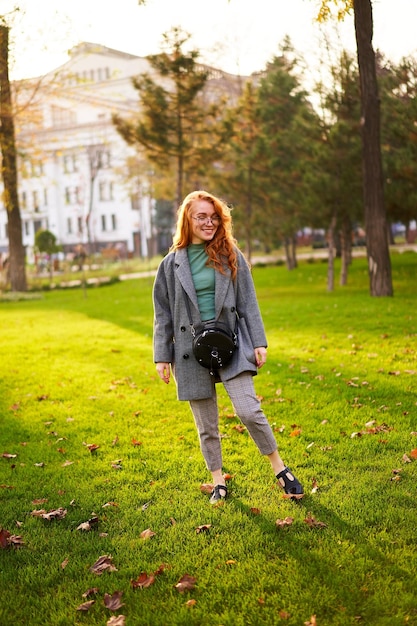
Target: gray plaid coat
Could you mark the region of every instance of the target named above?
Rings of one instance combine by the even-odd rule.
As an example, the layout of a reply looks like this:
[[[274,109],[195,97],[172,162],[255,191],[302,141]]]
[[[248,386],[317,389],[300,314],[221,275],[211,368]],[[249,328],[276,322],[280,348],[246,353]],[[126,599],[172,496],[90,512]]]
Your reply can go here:
[[[166,362],[171,363],[177,387],[178,400],[192,400],[212,397],[213,378],[209,371],[200,365],[194,357],[192,347],[192,336],[185,302],[183,288],[189,297],[192,320],[195,326],[201,323],[197,300],[186,248],[169,253],[162,261],[158,269],[153,288],[154,318],[154,362]],[[254,351],[255,347],[267,346],[264,327],[257,300],[251,272],[242,252],[238,250],[238,267],[235,291],[229,268],[225,275],[215,271],[215,303],[216,319],[225,323],[231,328],[235,327],[237,309],[239,316],[239,345],[230,363],[219,371],[220,380],[229,380],[244,371],[250,371],[254,376],[257,372]]]

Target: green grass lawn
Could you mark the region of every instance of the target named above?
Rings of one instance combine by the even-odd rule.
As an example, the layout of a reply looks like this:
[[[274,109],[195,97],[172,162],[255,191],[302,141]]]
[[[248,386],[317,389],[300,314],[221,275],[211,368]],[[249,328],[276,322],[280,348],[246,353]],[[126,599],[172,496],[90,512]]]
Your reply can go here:
[[[367,624],[382,626],[417,624],[416,488],[417,464],[412,453],[417,447],[417,254],[393,254],[394,298],[370,298],[366,259],[354,259],[347,286],[328,294],[325,262],[303,263],[291,273],[282,266],[255,267],[253,273],[269,341],[268,362],[254,381],[277,438],[281,455],[305,485],[306,497],[298,503],[283,499],[268,464],[239,425],[223,390],[219,392],[225,471],[229,476],[230,499],[222,506],[211,507],[200,486],[210,481],[199,448],[189,405],[177,401],[174,384],[166,386],[157,379],[152,358],[152,279],[133,280],[90,289],[45,292],[39,300],[0,303],[1,344],[0,421],[0,555],[0,624],[61,626],[118,624],[159,626],[334,625]],[[100,574],[90,570],[103,555],[110,566]],[[192,577],[191,589],[180,592],[177,586],[185,574]],[[63,519],[45,519],[40,512],[60,511]],[[294,521],[282,527],[275,523],[288,517]],[[76,609],[90,600],[95,602],[85,611]],[[90,531],[78,528],[90,520]],[[152,537],[140,536],[148,528]]]

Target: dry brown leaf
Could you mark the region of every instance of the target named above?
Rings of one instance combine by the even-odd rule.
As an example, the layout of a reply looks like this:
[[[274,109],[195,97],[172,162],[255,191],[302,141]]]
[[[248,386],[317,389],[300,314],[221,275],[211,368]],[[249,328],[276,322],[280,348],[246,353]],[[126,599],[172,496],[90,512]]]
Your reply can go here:
[[[17,454],[11,454],[6,452],[1,454],[2,458],[11,459],[16,458],[17,456]]]
[[[281,619],[289,619],[291,615],[291,614],[284,610],[280,610],[279,613],[280,620]]]
[[[282,519],[277,519],[275,523],[276,527],[279,528],[292,525],[294,521],[294,518],[287,516],[286,518]]]
[[[251,507],[250,510],[251,514],[255,515],[259,515],[261,514],[261,510],[259,508],[255,507]]]
[[[314,477],[312,480],[312,488],[311,493],[316,493],[318,491],[319,487],[316,479]]]
[[[195,606],[197,602],[195,599],[192,599],[188,600],[185,604],[186,606],[191,607]]]
[[[316,527],[320,528],[324,528],[328,526],[323,522],[316,520],[316,518],[310,513],[309,512],[307,516],[304,520],[305,523],[311,528]]]
[[[61,568],[64,569],[65,569],[69,562],[69,560],[67,557],[61,564]]]
[[[134,438],[132,438],[132,445],[136,447],[142,445],[142,442],[137,440]]]
[[[94,574],[101,575],[105,571],[117,571],[117,568],[113,565],[112,561],[112,557],[108,555],[103,555],[89,568],[91,572],[96,573]]]
[[[289,435],[291,437],[296,437],[300,435],[302,431],[300,430],[302,429],[296,429],[292,431],[291,432]]]
[[[89,589],[81,595],[83,596],[81,597],[87,598],[92,595],[96,595],[99,591],[100,590],[96,587],[94,587]]]
[[[410,458],[409,458],[407,454],[404,454],[402,458],[402,461],[405,463],[410,463],[412,462]]]
[[[156,533],[149,528],[140,533],[140,537],[143,539],[148,539],[156,535]]]
[[[100,448],[101,447],[97,444],[91,444],[83,443],[84,446],[88,448],[88,450],[92,453],[96,451],[96,450]]]
[[[202,493],[209,494],[213,491],[214,485],[212,484],[206,483],[204,483],[200,485],[200,490]]]
[[[84,603],[83,603],[76,608],[77,611],[87,612],[95,603],[95,600],[90,600]]]
[[[38,498],[40,499],[36,499],[32,500],[32,504],[37,505],[43,504],[48,502],[48,499],[46,498]]]
[[[136,588],[147,588],[154,584],[155,580],[155,575],[150,573],[149,577],[146,572],[141,572],[141,573],[136,580],[131,580],[131,587],[135,589]]]
[[[126,622],[126,618],[123,614],[118,616],[111,616],[109,620],[107,621],[106,626],[125,626]]]
[[[24,542],[21,536],[12,534],[7,530],[0,527],[0,548],[4,549],[8,548],[12,546],[17,547],[24,545]]]
[[[305,622],[304,621],[305,626],[317,626],[317,622],[316,617],[315,615],[312,615],[309,621]]]
[[[413,459],[417,459],[417,448],[416,448],[410,451],[409,456]]]
[[[199,534],[199,533],[208,531],[211,527],[211,524],[205,524],[198,526],[196,529],[196,533]]]
[[[36,517],[41,517],[49,521],[55,520],[59,520],[64,519],[67,513],[67,510],[62,507],[59,508],[48,512],[44,511],[34,511],[33,510],[32,515]]]
[[[67,460],[62,464],[62,467],[66,467],[72,465],[74,462]]]
[[[193,577],[187,574],[184,574],[179,581],[175,586],[175,587],[180,593],[184,593],[185,591],[189,591],[194,589],[196,582],[196,578]]]
[[[120,609],[125,604],[121,602],[121,598],[123,594],[123,591],[115,591],[111,596],[105,592],[103,601],[106,608],[112,611],[116,611]]]

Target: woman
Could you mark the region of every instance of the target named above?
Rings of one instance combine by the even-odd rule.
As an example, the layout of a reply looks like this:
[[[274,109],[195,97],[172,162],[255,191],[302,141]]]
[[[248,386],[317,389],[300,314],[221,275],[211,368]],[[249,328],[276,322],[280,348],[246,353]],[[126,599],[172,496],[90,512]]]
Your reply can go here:
[[[216,382],[222,382],[237,414],[262,454],[268,457],[274,472],[287,497],[297,499],[304,496],[301,484],[281,460],[272,430],[262,410],[254,388],[253,377],[265,363],[267,342],[250,269],[232,234],[232,222],[229,208],[224,202],[206,191],[194,191],[184,199],[178,211],[176,230],[170,252],[159,266],[153,289],[154,313],[154,359],[158,374],[165,383],[169,384],[172,370],[176,383],[178,399],[189,401],[198,432],[201,450],[214,485],[209,502],[215,503],[226,498],[227,489],[222,471],[222,458],[216,390]],[[239,332],[238,347],[229,364],[217,370],[214,376],[194,358],[192,344],[193,339],[186,302],[188,297],[192,322],[199,326],[210,320],[216,320],[234,328],[237,314],[239,318]]]

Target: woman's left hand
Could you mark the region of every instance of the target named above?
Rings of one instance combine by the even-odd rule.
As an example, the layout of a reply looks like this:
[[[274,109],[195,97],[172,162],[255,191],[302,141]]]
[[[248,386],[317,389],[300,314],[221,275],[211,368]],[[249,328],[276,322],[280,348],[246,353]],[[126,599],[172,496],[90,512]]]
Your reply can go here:
[[[265,347],[256,347],[255,350],[255,361],[258,368],[260,368],[265,364],[267,355],[267,351]]]

